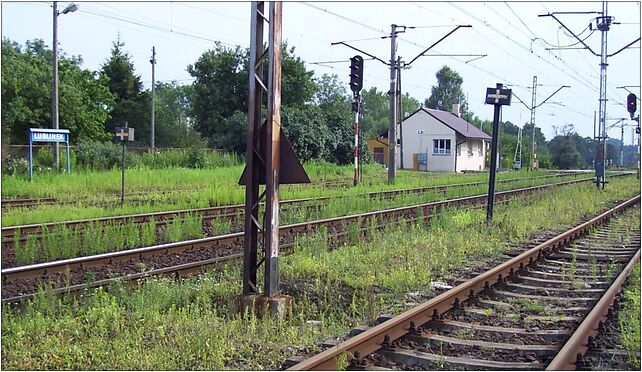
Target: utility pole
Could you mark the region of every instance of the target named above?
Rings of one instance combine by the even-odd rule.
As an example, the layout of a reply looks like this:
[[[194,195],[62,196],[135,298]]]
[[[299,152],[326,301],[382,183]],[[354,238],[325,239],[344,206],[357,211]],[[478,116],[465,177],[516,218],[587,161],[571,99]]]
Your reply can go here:
[[[531,151],[528,169],[530,170],[534,170],[538,168],[536,153],[537,145],[535,139],[535,113],[536,109],[544,104],[557,93],[564,88],[570,88],[570,86],[564,85],[560,87],[545,99],[537,105],[536,93],[537,85],[537,76],[533,76],[532,96],[531,105],[529,106],[514,93],[511,94],[530,111],[530,123],[532,126],[532,132]]]
[[[607,49],[607,35],[613,20],[613,17],[608,16],[608,9],[607,2],[602,2],[602,12],[566,12],[550,13],[543,15],[539,15],[539,17],[552,17],[564,29],[574,36],[583,47],[588,50],[594,55],[600,57],[600,80],[599,93],[598,126],[595,138],[597,142],[594,163],[596,187],[604,189],[605,184],[606,136],[606,91],[608,58],[616,55],[641,40],[639,37],[612,54],[608,54]],[[582,39],[572,31],[556,17],[556,14],[596,14],[600,15],[595,18],[596,24],[595,28],[601,32],[601,49],[599,54],[596,52],[585,42],[586,38]],[[593,23],[591,22],[588,27],[593,30]],[[557,48],[560,49],[578,49],[576,48]]]
[[[403,141],[403,133],[402,124],[404,116],[403,112],[402,103],[401,80],[401,74],[402,64],[401,57],[398,57],[397,62],[397,95],[398,99],[397,100],[398,104],[397,111],[398,115],[399,131],[400,153],[400,168],[404,170],[404,164]]]
[[[514,158],[513,169],[517,170],[521,169],[522,163],[521,165],[522,155],[522,127],[518,128],[518,135],[515,153]]]
[[[57,20],[58,16],[57,3],[55,0],[53,3],[53,67],[52,90],[52,125],[53,129],[59,129],[59,108],[58,85],[58,24]],[[57,141],[54,145],[54,162],[55,170],[59,171],[59,147]]]
[[[397,49],[396,37],[397,33],[397,25],[392,23],[390,36],[391,40],[390,75],[390,83],[389,98],[390,98],[388,144],[389,148],[388,161],[388,183],[394,183],[396,175],[396,145],[397,147],[396,134],[397,108],[397,65],[397,59],[396,55]]]
[[[150,60],[152,67],[152,77],[151,100],[151,123],[150,144],[151,152],[154,153],[155,149],[155,70],[156,58],[155,45],[152,48],[152,57]]]
[[[538,168],[536,156],[535,128],[535,120],[536,98],[537,76],[533,76],[532,94],[532,98],[530,114],[530,122],[532,126],[532,133],[531,152],[529,168],[533,171]]]
[[[52,70],[53,74],[52,79],[52,129],[59,129],[59,106],[58,83],[58,24],[57,19],[60,14],[66,14],[78,10],[78,5],[74,3],[70,3],[63,11],[59,12],[57,10],[57,2],[53,1],[53,37]],[[54,145],[54,165],[57,172],[59,169],[59,144],[57,141]]]
[[[607,14],[607,3],[606,1],[602,3],[602,16],[597,23],[597,27],[601,32],[601,44],[600,67],[600,84],[598,118],[599,127],[601,128],[602,152],[601,161],[596,162],[596,187],[604,189],[605,185],[605,179],[606,143],[606,104],[607,100],[606,95],[607,69],[607,35],[612,19]]]

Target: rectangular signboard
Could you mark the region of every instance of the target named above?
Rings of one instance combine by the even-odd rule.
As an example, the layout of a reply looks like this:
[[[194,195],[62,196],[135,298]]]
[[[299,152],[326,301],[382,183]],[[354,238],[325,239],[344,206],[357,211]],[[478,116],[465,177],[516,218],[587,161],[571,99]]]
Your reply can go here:
[[[67,130],[44,129],[36,128],[30,128],[29,132],[30,134],[30,140],[33,142],[68,142],[69,131]]]

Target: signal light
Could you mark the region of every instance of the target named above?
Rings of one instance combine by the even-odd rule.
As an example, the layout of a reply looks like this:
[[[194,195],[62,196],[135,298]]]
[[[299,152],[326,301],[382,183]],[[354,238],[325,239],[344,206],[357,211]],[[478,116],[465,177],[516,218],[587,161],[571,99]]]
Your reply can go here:
[[[631,93],[627,96],[627,110],[630,114],[632,119],[637,109],[637,98],[635,94]]]
[[[354,93],[358,93],[362,89],[363,81],[363,58],[358,55],[350,58],[351,63],[350,70],[351,68],[350,77],[350,88]]]

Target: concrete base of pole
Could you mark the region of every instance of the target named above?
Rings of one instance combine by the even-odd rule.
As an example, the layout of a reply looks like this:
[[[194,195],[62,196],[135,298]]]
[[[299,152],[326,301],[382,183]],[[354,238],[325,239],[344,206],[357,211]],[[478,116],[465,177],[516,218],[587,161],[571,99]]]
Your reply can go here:
[[[261,295],[239,295],[234,298],[233,309],[234,313],[247,314],[253,314],[259,317],[267,315],[279,318],[283,318],[290,312],[292,303],[292,297],[287,295],[280,295],[269,296]]]

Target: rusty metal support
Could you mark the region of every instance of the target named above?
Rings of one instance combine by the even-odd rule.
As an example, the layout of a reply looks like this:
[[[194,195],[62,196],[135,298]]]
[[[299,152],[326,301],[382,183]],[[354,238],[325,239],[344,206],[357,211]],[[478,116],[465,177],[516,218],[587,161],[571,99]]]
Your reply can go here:
[[[250,62],[249,94],[248,105],[247,155],[246,178],[247,176],[245,201],[244,248],[243,295],[258,294],[257,281],[257,263],[258,233],[261,228],[258,217],[260,200],[259,195],[259,168],[265,166],[264,161],[260,155],[260,128],[262,124],[261,113],[261,107],[263,91],[262,87],[267,86],[263,82],[263,63],[264,59],[263,32],[265,19],[264,14],[264,2],[252,2],[251,9]]]
[[[281,40],[282,18],[282,2],[270,2],[269,40],[269,51],[268,106],[266,128],[266,204],[264,228],[265,273],[264,280],[264,295],[271,296],[278,292],[279,278],[278,274],[279,220],[279,195],[280,159],[281,119],[280,115],[281,97],[281,62],[282,44]]]
[[[265,16],[265,2],[253,2],[251,20],[250,63],[251,69],[249,86],[247,150],[245,221],[243,295],[256,294],[260,292],[257,281],[259,232],[263,232],[263,237],[265,272],[263,294],[270,296],[278,292],[279,197],[280,147],[281,132],[280,127],[281,83],[281,47],[282,4],[278,2],[269,3],[269,20]],[[266,120],[261,118],[263,93],[267,94],[268,107]],[[264,195],[266,207],[262,227],[259,221],[259,206]],[[260,174],[261,168],[265,169],[265,192],[259,196]],[[269,23],[268,46],[265,50],[263,37],[265,23]],[[263,74],[266,57],[268,61],[268,77],[266,85]],[[264,130],[265,136],[261,135]]]

